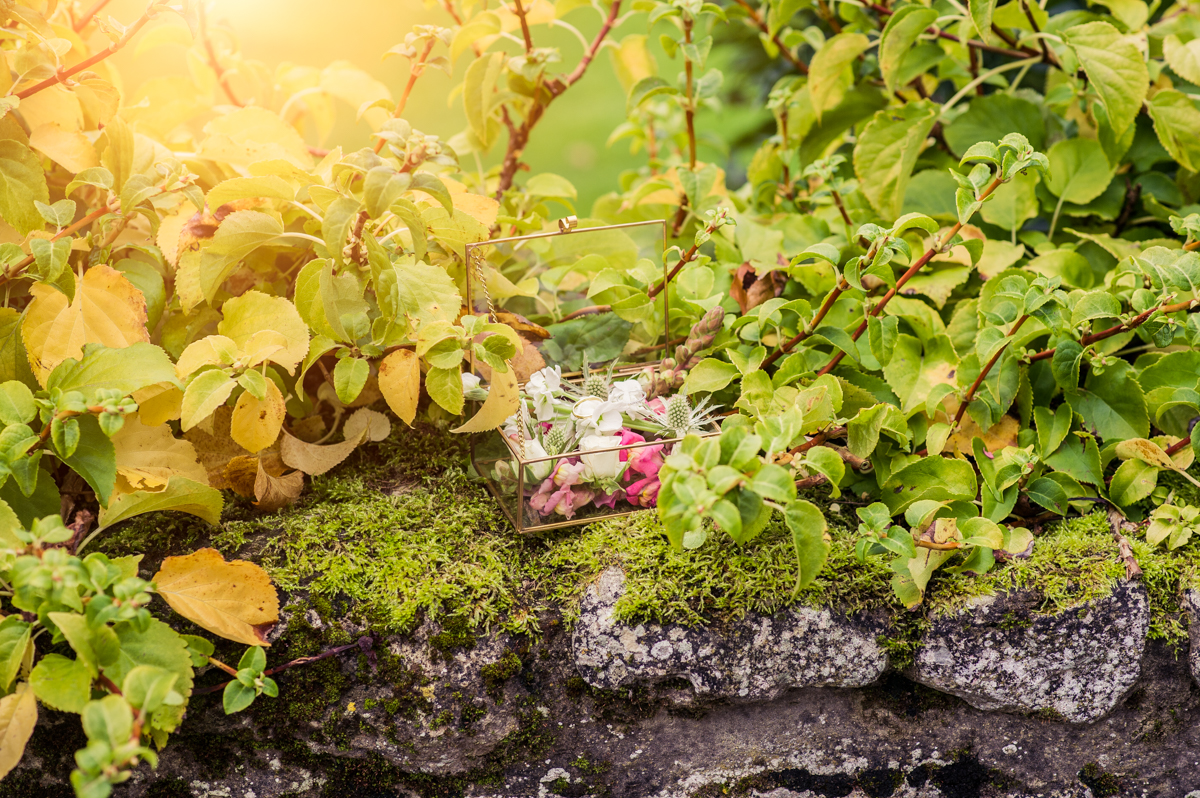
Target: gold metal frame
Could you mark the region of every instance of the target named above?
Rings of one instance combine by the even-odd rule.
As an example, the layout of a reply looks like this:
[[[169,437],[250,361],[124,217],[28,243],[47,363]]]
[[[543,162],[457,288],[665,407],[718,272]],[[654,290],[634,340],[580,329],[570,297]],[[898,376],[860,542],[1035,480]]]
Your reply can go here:
[[[525,471],[527,466],[549,461],[556,461],[579,455],[579,451],[528,459],[500,429],[471,436],[471,462],[498,502],[505,516],[519,533],[547,531],[589,523],[609,518],[623,517],[650,509],[638,507],[624,510],[603,511],[571,519],[546,523],[526,523]],[[670,340],[670,309],[666,284],[669,274],[666,262],[667,220],[658,220],[581,228],[573,215],[558,221],[559,230],[467,244],[464,252],[466,264],[466,303],[471,312],[475,312],[473,284],[478,278],[488,303],[489,314],[495,315],[482,267],[476,274],[475,253],[485,247],[568,235],[577,236],[592,232],[626,229],[659,227],[662,232],[663,289],[660,294],[663,304],[663,342]],[[481,462],[491,465],[503,460],[517,463],[517,482],[515,495],[508,493],[493,479],[490,469],[481,467]],[[479,449],[480,436],[494,436],[503,441],[508,456],[486,457],[481,460]],[[600,454],[661,445],[668,448],[683,439],[674,438],[667,440],[656,440],[598,450],[589,450],[588,454]],[[634,373],[657,360],[617,368],[616,374]],[[567,378],[579,377],[579,372],[563,375]],[[708,434],[716,434],[718,429],[714,425]],[[472,355],[470,369],[475,370],[475,363]],[[509,505],[515,501],[516,513]]]

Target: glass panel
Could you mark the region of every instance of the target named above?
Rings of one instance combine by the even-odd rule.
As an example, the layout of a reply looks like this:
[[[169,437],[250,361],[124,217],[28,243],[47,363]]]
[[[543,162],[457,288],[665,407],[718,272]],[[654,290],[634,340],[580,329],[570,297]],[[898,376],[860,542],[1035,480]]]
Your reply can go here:
[[[581,371],[585,354],[590,364],[603,364],[620,357],[621,363],[653,361],[662,355],[654,346],[665,341],[667,310],[666,291],[651,299],[647,291],[661,283],[665,275],[663,263],[665,224],[658,222],[611,226],[591,226],[585,219],[575,231],[498,240],[470,246],[466,252],[471,261],[471,305],[477,315],[487,314],[487,301],[476,270],[477,258],[486,262],[487,287],[497,309],[512,314],[502,319],[516,328],[533,345],[547,365],[560,366],[565,374]]]

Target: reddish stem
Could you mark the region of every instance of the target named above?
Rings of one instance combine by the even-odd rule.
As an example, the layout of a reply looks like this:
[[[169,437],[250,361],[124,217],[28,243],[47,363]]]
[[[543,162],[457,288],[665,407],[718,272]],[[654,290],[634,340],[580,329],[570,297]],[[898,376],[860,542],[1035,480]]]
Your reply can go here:
[[[965,414],[968,406],[973,399],[977,391],[1010,343],[1013,337],[1029,317],[1028,315],[1022,315],[1016,322],[1007,335],[1007,339],[992,356],[969,388],[960,405],[951,426],[951,431],[955,430]]]
[[[1083,336],[1080,340],[1081,345],[1085,346],[1096,342],[1136,328],[1146,321],[1151,315],[1160,310],[1164,313],[1171,313],[1190,309],[1195,300],[1188,300],[1170,305],[1161,305],[1144,311],[1129,321],[1106,329],[1100,332]],[[1056,347],[1032,355],[1028,358],[1028,362],[1034,362],[1050,358],[1056,353]]]
[[[771,36],[773,42],[787,60],[803,75],[808,75],[808,66],[795,55],[782,41],[777,33]],[[770,34],[769,26],[758,11],[746,0],[735,0],[740,6],[744,8],[754,25],[765,34]]]
[[[69,68],[59,70],[55,75],[14,94],[16,97],[23,100],[39,92],[58,84],[62,83],[71,77],[86,70],[110,56],[126,45],[130,39],[140,31],[158,12],[161,0],[154,0],[142,16],[127,29],[121,38],[103,50]]]

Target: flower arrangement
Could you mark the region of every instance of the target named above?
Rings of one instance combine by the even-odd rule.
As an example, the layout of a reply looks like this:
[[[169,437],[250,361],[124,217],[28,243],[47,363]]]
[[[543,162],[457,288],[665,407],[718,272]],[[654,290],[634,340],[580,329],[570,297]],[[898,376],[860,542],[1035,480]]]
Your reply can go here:
[[[714,409],[706,399],[694,406],[686,393],[648,399],[645,384],[636,376],[619,377],[614,364],[603,371],[585,370],[580,381],[564,379],[560,366],[546,367],[533,374],[520,391],[519,411],[508,418],[501,431],[517,456],[517,466],[505,458],[494,462],[490,475],[506,494],[520,490],[528,515],[537,522],[573,520],[581,515],[594,516],[597,512],[655,508],[660,484],[658,472],[680,438],[691,433],[715,433]],[[487,398],[476,377],[464,374],[464,394],[469,398]],[[518,468],[524,471],[518,489]]]

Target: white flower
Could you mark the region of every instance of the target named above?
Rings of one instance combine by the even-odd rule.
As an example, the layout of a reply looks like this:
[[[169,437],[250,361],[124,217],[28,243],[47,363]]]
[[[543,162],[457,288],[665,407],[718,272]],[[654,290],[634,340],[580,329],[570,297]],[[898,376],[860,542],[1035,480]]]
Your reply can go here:
[[[552,469],[556,464],[556,460],[545,460],[527,465],[528,473],[539,482],[548,477]],[[528,460],[533,459],[547,457],[548,453],[537,437],[526,439],[524,446],[524,459]]]
[[[645,401],[645,395],[643,387],[637,379],[628,379],[614,383],[610,389],[608,399],[610,405],[623,412],[627,412],[643,405]]]
[[[556,366],[544,368],[532,374],[525,387],[525,391],[534,402],[535,413],[538,421],[551,421],[555,416],[554,396],[559,393],[561,385],[561,368]]]
[[[594,479],[616,479],[623,469],[624,465],[620,461],[620,450],[616,448],[622,444],[619,436],[611,435],[587,435],[580,440],[581,458],[587,469],[588,476]],[[592,454],[587,453],[602,449],[612,449],[612,451],[605,451]]]
[[[602,434],[616,432],[624,424],[620,409],[614,407],[607,401],[594,397],[585,397],[574,404],[572,414],[581,429],[587,431],[595,430]]]
[[[465,393],[479,387],[482,380],[478,376],[469,372],[463,372],[461,375],[461,380],[463,392]]]

